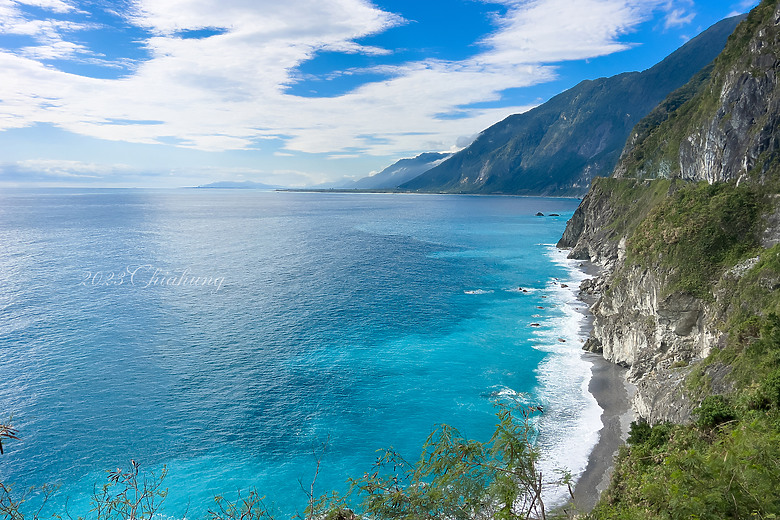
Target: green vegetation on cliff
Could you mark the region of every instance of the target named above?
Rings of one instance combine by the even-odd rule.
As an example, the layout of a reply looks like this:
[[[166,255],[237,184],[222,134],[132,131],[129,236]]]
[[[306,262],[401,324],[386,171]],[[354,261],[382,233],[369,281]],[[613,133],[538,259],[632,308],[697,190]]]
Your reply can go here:
[[[760,519],[775,519],[780,512],[778,492],[780,468],[780,415],[776,411],[749,419],[728,421],[712,428],[703,425],[687,426],[664,424],[654,426],[634,425],[628,446],[621,448],[612,483],[590,516],[599,519],[709,519],[713,520],[753,518]]]
[[[590,516],[594,519],[702,519],[749,518],[772,519],[780,517],[780,319],[778,315],[780,308],[780,245],[763,252],[753,267],[741,275],[724,268],[734,260],[719,264],[702,263],[692,271],[698,288],[717,293],[717,303],[725,316],[723,326],[728,341],[722,348],[717,348],[690,372],[687,388],[689,395],[702,403],[694,412],[695,421],[685,425],[662,423],[652,427],[642,422],[633,424],[627,446],[621,447],[611,484]],[[719,366],[731,391],[724,395],[712,394],[708,367]],[[727,240],[721,252],[748,251],[755,244],[748,233],[747,239],[729,249]],[[661,249],[665,238],[659,233],[654,241],[647,237],[642,238],[655,251]],[[716,235],[731,237],[733,229]],[[712,280],[719,271],[725,275],[719,280]],[[662,263],[670,260],[661,252]],[[685,290],[678,282],[677,290]]]
[[[704,69],[686,85],[674,92],[635,127],[616,169],[616,176],[637,178],[680,177],[688,179],[707,178],[710,182],[751,176],[765,183],[773,168],[777,166],[777,146],[774,139],[778,118],[776,104],[780,95],[775,88],[780,50],[780,29],[774,20],[777,1],[764,1],[750,13],[729,38],[725,49],[715,60],[712,66]]]
[[[593,235],[613,248],[624,239],[626,256],[609,278],[609,285],[622,284],[627,272],[638,268],[656,273],[663,289],[662,299],[687,294],[712,305],[725,341],[715,346],[705,360],[671,369],[687,375],[685,389],[688,400],[699,404],[692,423],[683,425],[634,423],[628,445],[621,449],[610,487],[589,517],[593,519],[670,519],[777,518],[780,513],[780,294],[780,244],[766,249],[761,244],[762,225],[774,209],[775,189],[766,184],[725,182],[713,184],[667,179],[598,179],[592,187],[589,204],[604,218]],[[721,374],[718,382],[712,381],[712,373]],[[724,394],[713,394],[715,386]]]
[[[627,445],[621,448],[610,486],[588,518],[597,519],[777,519],[780,515],[780,228],[780,104],[780,1],[764,0],[736,30],[714,63],[669,97],[635,127],[612,178],[596,181],[561,241],[577,258],[590,258],[606,265],[602,313],[595,321],[609,352],[632,364],[631,375],[637,386],[637,411],[650,422],[633,423]],[[634,342],[628,351],[620,351],[624,342]]]
[[[630,261],[648,266],[657,262],[660,269],[672,273],[666,284],[669,292],[682,291],[703,299],[712,299],[712,284],[725,270],[755,251],[758,247],[757,233],[761,211],[765,205],[759,190],[752,186],[736,186],[732,183],[721,183],[712,185],[703,182],[682,187],[650,210],[649,214],[638,226],[628,240],[627,250]]]

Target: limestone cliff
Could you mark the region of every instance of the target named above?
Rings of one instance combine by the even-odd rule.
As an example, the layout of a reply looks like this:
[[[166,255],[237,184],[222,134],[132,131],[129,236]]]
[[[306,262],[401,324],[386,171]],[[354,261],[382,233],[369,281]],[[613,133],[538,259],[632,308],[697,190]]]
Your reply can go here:
[[[780,150],[780,91],[777,87],[780,58],[780,7],[777,0],[762,2],[736,30],[712,66],[670,97],[635,128],[611,179],[596,179],[566,228],[558,247],[571,249],[570,257],[592,261],[604,268],[600,277],[583,285],[583,290],[600,295],[592,309],[595,319],[592,335],[585,348],[602,353],[607,360],[629,367],[628,377],[637,387],[633,405],[635,413],[649,422],[687,422],[703,396],[691,390],[690,377],[706,378],[708,393],[729,393],[731,385],[728,365],[701,362],[729,340],[726,325],[736,306],[727,287],[755,266],[760,252],[777,243],[779,214],[776,207]]]

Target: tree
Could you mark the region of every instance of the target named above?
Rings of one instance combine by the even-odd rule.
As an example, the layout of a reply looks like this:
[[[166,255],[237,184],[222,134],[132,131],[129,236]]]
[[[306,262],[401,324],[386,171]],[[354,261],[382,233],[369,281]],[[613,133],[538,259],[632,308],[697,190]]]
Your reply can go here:
[[[535,445],[536,432],[531,421],[532,414],[542,411],[540,407],[521,408],[519,418],[512,409],[503,407],[497,412],[498,422],[495,433],[488,442],[481,442],[465,439],[455,428],[445,425],[440,426],[429,437],[423,447],[421,456],[415,464],[411,464],[392,448],[387,450],[378,458],[374,472],[365,474],[362,478],[351,480],[353,490],[363,497],[362,505],[367,516],[391,520],[401,520],[445,518],[458,520],[492,518],[503,520],[546,519],[547,515],[541,491],[549,483],[568,484],[571,477],[567,474],[554,482],[546,482],[538,468],[539,453]]]

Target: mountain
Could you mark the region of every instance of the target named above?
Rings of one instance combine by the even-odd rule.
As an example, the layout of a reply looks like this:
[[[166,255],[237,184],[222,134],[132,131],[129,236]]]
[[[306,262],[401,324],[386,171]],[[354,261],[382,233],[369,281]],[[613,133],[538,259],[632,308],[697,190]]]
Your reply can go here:
[[[496,193],[538,195],[582,196],[595,176],[608,176],[615,166],[632,128],[672,92],[685,84],[716,57],[723,49],[729,36],[743,17],[732,17],[715,24],[653,67],[642,72],[630,72],[611,77],[584,81],[526,113],[513,115],[487,129],[469,146],[435,168],[400,186],[402,190],[433,192],[472,193]]]
[[[777,42],[765,37],[755,38],[753,29],[759,23],[755,17],[747,22],[733,35],[725,52],[716,59],[708,81],[694,82],[681,89],[654,110],[634,131],[615,171],[615,177],[651,178],[670,177],[696,181],[704,180],[711,183],[734,180],[742,183],[752,176],[762,183],[777,162],[778,154],[777,129],[780,125],[780,93],[777,88],[778,55],[772,50]]]
[[[445,153],[427,152],[419,155],[413,158],[406,158],[398,161],[375,175],[362,178],[342,188],[357,189],[394,189],[406,182],[411,180],[441,163],[452,155],[451,153]]]
[[[256,189],[269,190],[280,189],[280,186],[275,186],[249,181],[220,181],[198,186],[195,188],[202,189]]]
[[[597,178],[570,221],[558,246],[571,249],[570,257],[590,261],[602,267],[599,275],[583,283],[580,291],[593,296],[593,328],[585,348],[627,368],[627,379],[635,388],[632,405],[636,419],[628,434],[628,445],[620,450],[611,483],[588,518],[778,518],[780,509],[780,339],[780,0],[764,0],[741,22],[713,64],[667,98],[634,128],[611,178]]]

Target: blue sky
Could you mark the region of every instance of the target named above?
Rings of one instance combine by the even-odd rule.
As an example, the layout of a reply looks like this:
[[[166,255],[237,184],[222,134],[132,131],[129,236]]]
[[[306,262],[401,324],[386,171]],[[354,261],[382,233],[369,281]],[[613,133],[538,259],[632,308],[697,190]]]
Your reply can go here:
[[[323,0],[0,0],[0,186],[186,186],[226,180],[249,180],[277,185],[304,186],[363,177],[396,161],[426,151],[454,151],[468,144],[480,131],[511,114],[526,111],[582,80],[651,67],[686,41],[722,18],[750,10],[757,0]]]

